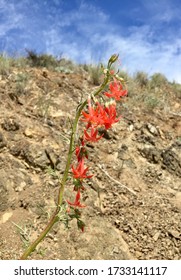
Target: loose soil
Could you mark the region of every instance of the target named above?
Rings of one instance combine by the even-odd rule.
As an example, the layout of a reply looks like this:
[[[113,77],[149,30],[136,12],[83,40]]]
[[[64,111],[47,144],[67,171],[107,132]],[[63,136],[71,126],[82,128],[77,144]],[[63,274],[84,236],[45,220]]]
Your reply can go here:
[[[136,105],[131,107],[126,105],[131,97],[127,97],[122,104],[118,105],[118,113],[124,117],[111,130],[107,132],[99,143],[88,146],[90,172],[95,175],[87,184],[83,199],[87,207],[82,210],[82,218],[86,224],[85,233],[80,232],[74,222],[70,223],[71,228],[67,230],[62,223],[57,223],[50,233],[31,255],[30,259],[93,259],[97,260],[120,259],[165,259],[174,260],[181,259],[181,115],[181,102],[174,97],[169,111],[155,108],[154,112]],[[0,259],[18,259],[28,244],[34,240],[45,226],[55,208],[59,186],[59,180],[56,174],[62,176],[64,170],[68,147],[67,139],[70,135],[70,124],[74,117],[79,102],[97,88],[92,85],[87,72],[68,74],[33,68],[18,69],[14,68],[9,75],[0,77]],[[27,76],[26,85],[18,84],[16,78],[19,74]],[[68,185],[65,192],[66,198],[71,199],[72,193],[72,187]],[[56,173],[52,173],[52,168],[56,169]]]

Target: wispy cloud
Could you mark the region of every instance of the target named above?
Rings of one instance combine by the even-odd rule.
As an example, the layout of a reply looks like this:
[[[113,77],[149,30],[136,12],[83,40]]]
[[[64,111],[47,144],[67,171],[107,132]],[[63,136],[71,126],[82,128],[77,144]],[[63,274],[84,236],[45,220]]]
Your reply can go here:
[[[160,22],[171,22],[171,21],[176,19],[180,20],[180,10],[177,5],[179,1],[167,0],[152,1],[146,0],[141,0],[141,2],[144,8],[147,15],[149,14],[149,16],[147,19],[148,21],[155,22],[160,24]]]
[[[17,11],[12,3],[6,3],[8,2],[4,0],[0,0],[0,13],[1,17],[0,22],[0,36],[3,36],[7,34],[7,32],[15,28],[21,28],[22,24],[22,16],[19,12],[18,14]]]
[[[154,35],[158,32],[159,25],[155,20],[157,11],[160,7],[156,6],[156,12],[152,11],[153,17],[150,17],[149,23],[139,26],[135,26],[129,27],[127,34],[123,35],[116,24],[112,24],[109,16],[90,5],[83,4],[78,11],[71,11],[71,13],[62,14],[62,22],[65,18],[69,18],[66,22],[67,26],[71,27],[69,32],[64,33],[63,28],[59,29],[47,30],[47,50],[51,52],[57,52],[60,48],[64,54],[75,60],[90,62],[101,60],[107,60],[112,53],[119,53],[121,58],[123,67],[131,73],[140,70],[146,71],[150,75],[156,72],[160,72],[166,75],[170,80],[174,79],[181,82],[180,70],[181,60],[181,53],[178,51],[181,45],[180,35],[178,36],[179,31],[181,35],[181,30],[177,30],[177,36],[172,33],[172,36],[163,38],[163,35],[161,40]],[[167,21],[174,17],[173,11],[167,14]],[[167,31],[163,30],[166,37],[169,33],[169,30]],[[161,20],[166,20],[166,13]]]
[[[114,53],[119,53],[122,63],[123,68],[130,73],[140,70],[147,72],[150,75],[155,72],[160,72],[166,75],[170,80],[174,79],[181,82],[180,68],[181,62],[181,25],[178,10],[173,4],[171,0],[163,0],[151,2],[148,0],[139,0],[142,6],[141,15],[139,9],[133,10],[134,15],[141,19],[141,24],[132,23],[131,25],[127,26],[120,22],[113,21],[111,15],[90,3],[83,1],[74,1],[80,4],[67,10],[63,8],[64,1],[54,0],[57,7],[52,7],[48,5],[48,1],[39,1],[27,0],[19,2],[0,0],[0,15],[2,15],[0,21],[0,39],[6,43],[7,49],[10,43],[15,46],[22,49],[25,47],[58,55],[62,54],[67,57],[79,62],[93,63],[99,61],[105,61]],[[12,31],[17,29],[17,33]],[[132,16],[130,10],[130,17]]]

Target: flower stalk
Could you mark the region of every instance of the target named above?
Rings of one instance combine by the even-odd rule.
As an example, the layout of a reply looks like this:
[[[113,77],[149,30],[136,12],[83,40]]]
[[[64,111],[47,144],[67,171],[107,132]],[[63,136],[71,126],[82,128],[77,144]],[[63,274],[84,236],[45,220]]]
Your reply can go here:
[[[64,204],[64,191],[70,170],[73,152],[74,152],[74,145],[77,128],[78,122],[84,108],[88,103],[87,99],[78,105],[76,112],[75,118],[73,124],[70,138],[69,149],[66,164],[65,170],[62,178],[60,182],[60,186],[58,196],[56,209],[52,215],[52,216],[44,229],[40,234],[36,240],[31,244],[29,246],[25,251],[19,259],[23,260],[27,259],[36,248],[39,243],[43,240],[50,231],[55,224],[60,220],[60,214],[62,207],[63,202]],[[107,68],[105,72],[104,80],[100,87],[91,95],[93,99],[101,93],[105,89],[107,85],[110,80],[112,64],[116,61],[118,57],[117,55],[113,55],[108,62]],[[78,179],[78,184],[77,189],[75,185],[75,189],[77,192],[76,197],[74,202],[72,203],[68,201],[68,203],[70,206],[76,206],[83,207],[85,206],[80,204],[80,190],[83,190],[83,186],[82,186],[80,181]],[[115,117],[114,107],[110,107],[104,110],[100,107],[98,108],[99,114],[102,109],[102,117],[101,121],[103,122],[107,118],[109,118],[109,114],[111,114],[112,118]],[[80,215],[79,210],[75,208],[75,214],[72,216],[77,218],[77,224],[80,229],[84,230],[84,223],[79,219]],[[89,135],[85,133],[86,137],[92,139],[98,140],[103,136],[96,138],[97,134],[95,129],[91,126],[91,134]],[[82,169],[81,163],[83,165],[82,159],[80,155],[81,150],[78,147],[77,153],[79,157],[78,163]],[[114,89],[115,93],[116,91],[116,96],[118,96],[118,88]],[[108,123],[107,128],[109,128],[112,123]],[[85,178],[89,178],[91,176],[85,176]],[[112,93],[111,97],[115,95]],[[87,125],[90,127],[90,124]],[[113,86],[116,87],[116,85]],[[106,123],[105,126],[106,127]]]

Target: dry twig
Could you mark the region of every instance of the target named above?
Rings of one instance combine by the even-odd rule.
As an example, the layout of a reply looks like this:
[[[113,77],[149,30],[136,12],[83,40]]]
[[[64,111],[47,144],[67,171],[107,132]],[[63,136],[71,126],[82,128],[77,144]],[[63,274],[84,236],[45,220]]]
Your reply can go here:
[[[102,168],[100,164],[98,164],[99,169],[103,172],[106,176],[117,184],[121,186],[121,187],[126,189],[130,192],[136,196],[138,195],[134,192],[134,191],[123,184],[116,180],[112,177],[110,176],[106,170]]]

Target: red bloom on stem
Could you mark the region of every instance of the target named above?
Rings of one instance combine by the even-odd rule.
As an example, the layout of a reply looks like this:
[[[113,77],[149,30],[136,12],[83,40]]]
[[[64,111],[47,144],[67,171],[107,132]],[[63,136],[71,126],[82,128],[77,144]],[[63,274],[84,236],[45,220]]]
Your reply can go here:
[[[85,147],[83,146],[77,146],[75,150],[76,155],[78,162],[83,158],[84,155],[88,160],[88,153]]]
[[[88,170],[88,166],[87,168],[84,168],[84,158],[82,158],[78,163],[77,169],[76,167],[75,169],[72,165],[72,169],[73,177],[76,179],[82,180],[86,178],[90,178],[94,175],[89,175],[87,176],[86,174]]]
[[[105,126],[105,129],[108,129],[112,127],[112,123],[113,124],[119,121],[120,119],[120,117],[116,119],[116,106],[115,104],[111,104],[107,107],[103,108],[99,103],[98,105],[100,109],[100,124]]]
[[[109,88],[111,92],[112,93],[107,92],[103,93],[108,97],[113,98],[118,101],[120,100],[120,98],[126,95],[127,95],[127,90],[123,90],[123,87],[121,83],[115,80],[111,83],[110,82]]]
[[[109,105],[109,107],[106,107],[105,110],[106,113],[104,117],[104,123],[105,129],[107,129],[111,128],[112,124],[117,123],[120,119],[122,117],[120,117],[116,119],[116,107],[113,103],[112,105]]]
[[[105,128],[105,129],[109,129],[112,125],[120,120],[120,118],[116,119],[116,108],[115,104],[112,104],[107,107],[103,107],[98,101],[96,104],[96,109],[93,109],[91,105],[90,100],[88,100],[88,105],[89,113],[82,112],[85,118],[81,120],[88,123],[87,127],[88,129],[91,125],[95,127],[99,125],[103,126],[104,124]]]
[[[78,189],[75,199],[75,201],[73,203],[67,200],[67,202],[70,206],[83,208],[87,206],[81,204],[80,202],[81,192],[80,194],[80,189]]]
[[[103,136],[104,135],[102,135],[98,137],[97,136],[98,130],[93,127],[91,127],[91,131],[89,135],[85,129],[84,132],[84,139],[87,141],[92,142],[96,142],[100,140]]]
[[[79,161],[83,158],[82,157],[81,147],[77,146],[75,149],[76,156],[78,161]]]
[[[81,119],[83,122],[88,122],[90,125],[90,123],[95,124],[97,124],[98,120],[99,111],[98,107],[94,109],[91,104],[91,101],[89,97],[88,102],[88,113],[87,113],[84,111],[82,111],[82,115],[85,117]]]

